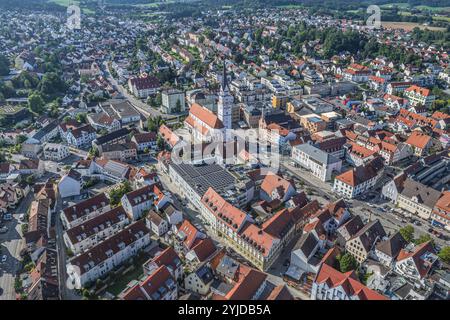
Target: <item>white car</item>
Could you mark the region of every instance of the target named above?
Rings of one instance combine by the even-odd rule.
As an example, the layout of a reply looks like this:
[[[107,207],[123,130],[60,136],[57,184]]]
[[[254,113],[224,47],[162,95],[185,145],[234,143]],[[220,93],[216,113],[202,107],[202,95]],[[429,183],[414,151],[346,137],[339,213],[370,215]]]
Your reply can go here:
[[[7,256],[5,255],[3,255],[1,259],[2,264],[3,263],[7,261]]]

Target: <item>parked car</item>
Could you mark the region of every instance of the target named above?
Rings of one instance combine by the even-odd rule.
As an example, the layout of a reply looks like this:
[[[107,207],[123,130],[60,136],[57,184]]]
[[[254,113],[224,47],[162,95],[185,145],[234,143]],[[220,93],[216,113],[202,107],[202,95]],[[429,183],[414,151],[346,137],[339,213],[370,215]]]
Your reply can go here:
[[[1,228],[0,229],[0,233],[6,233],[8,230],[9,229],[5,226]]]
[[[7,261],[7,256],[5,255],[3,255],[1,259],[1,262],[4,263]]]
[[[3,220],[8,221],[12,220],[12,215],[10,214],[6,214],[3,216]]]

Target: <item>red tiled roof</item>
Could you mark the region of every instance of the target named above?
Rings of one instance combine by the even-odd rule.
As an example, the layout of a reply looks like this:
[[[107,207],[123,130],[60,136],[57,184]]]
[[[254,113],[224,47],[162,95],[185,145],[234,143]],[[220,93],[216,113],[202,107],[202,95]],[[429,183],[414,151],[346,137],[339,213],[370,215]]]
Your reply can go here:
[[[412,258],[421,277],[422,278],[426,276],[430,270],[432,266],[432,264],[425,260],[421,258],[424,253],[428,252],[435,253],[435,252],[431,244],[431,240],[421,244],[417,246],[411,251],[407,251],[406,249],[402,249],[399,254],[397,258],[397,262],[407,259]]]
[[[266,175],[261,185],[261,189],[265,192],[270,196],[271,196],[273,191],[276,190],[280,193],[281,197],[284,197],[289,188],[289,187],[293,185],[288,181],[275,174],[271,172],[270,173]]]
[[[213,242],[211,238],[205,238],[207,239],[203,239],[196,244],[192,249],[195,253],[200,262],[204,261],[215,253],[216,249],[216,247]]]
[[[329,264],[323,263],[316,277],[315,282],[320,284],[325,282],[329,288],[333,288],[341,286],[348,296],[357,296],[361,300],[387,300],[389,299],[375,291],[368,288],[358,281],[356,280],[356,276],[354,271],[350,271],[346,273],[342,273],[328,265]]]
[[[207,109],[196,103],[194,103],[191,107],[189,111],[190,115],[192,115],[199,119],[204,123],[211,128],[218,129],[220,129],[224,127],[222,122],[221,121],[214,113]]]
[[[231,228],[236,231],[240,228],[247,218],[247,214],[229,203],[218,194],[214,189],[210,187],[204,195],[200,201],[219,219],[227,224]]]
[[[430,94],[430,90],[425,88],[414,85],[411,86],[404,91],[407,92],[413,92],[420,95],[425,96],[429,96]]]
[[[406,143],[413,146],[418,148],[423,149],[428,145],[431,139],[431,137],[419,131],[413,131],[406,141]]]

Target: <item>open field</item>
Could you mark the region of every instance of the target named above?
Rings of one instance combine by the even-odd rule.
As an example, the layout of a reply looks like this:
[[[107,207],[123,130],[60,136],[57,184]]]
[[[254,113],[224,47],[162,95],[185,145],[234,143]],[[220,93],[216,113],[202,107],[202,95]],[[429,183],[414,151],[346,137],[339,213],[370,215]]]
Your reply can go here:
[[[432,7],[424,5],[419,5],[421,6],[415,6],[414,8],[422,10],[426,10],[431,11],[436,13],[449,12],[450,12],[450,7]]]
[[[382,26],[386,28],[395,29],[403,29],[407,31],[410,31],[417,27],[420,29],[428,29],[432,31],[444,31],[445,29],[446,28],[428,26],[417,23],[409,22],[394,22],[382,21]]]
[[[400,9],[412,9],[425,10],[435,12],[437,13],[442,12],[450,12],[450,7],[433,7],[425,5],[411,6],[407,3],[388,3],[390,4],[386,4],[380,5],[380,8],[389,9],[395,7],[396,7]]]
[[[48,2],[52,2],[58,4],[62,6],[67,6],[65,7],[69,6],[70,2],[72,4],[78,5],[79,3],[79,1],[63,0],[51,0]]]
[[[431,18],[435,21],[439,21],[450,22],[450,17],[446,16],[436,15],[438,16],[434,16]]]

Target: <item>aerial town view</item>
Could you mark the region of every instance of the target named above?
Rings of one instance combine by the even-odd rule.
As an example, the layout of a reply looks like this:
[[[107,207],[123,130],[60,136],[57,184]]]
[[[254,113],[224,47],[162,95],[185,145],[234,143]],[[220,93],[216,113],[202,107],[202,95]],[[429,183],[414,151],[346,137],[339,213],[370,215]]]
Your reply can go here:
[[[188,315],[190,300],[215,300],[223,304],[236,300],[255,300],[256,314],[269,311],[270,300],[450,300],[450,0],[201,0],[0,0],[0,300],[182,300],[186,308],[179,311]]]

